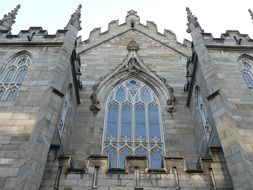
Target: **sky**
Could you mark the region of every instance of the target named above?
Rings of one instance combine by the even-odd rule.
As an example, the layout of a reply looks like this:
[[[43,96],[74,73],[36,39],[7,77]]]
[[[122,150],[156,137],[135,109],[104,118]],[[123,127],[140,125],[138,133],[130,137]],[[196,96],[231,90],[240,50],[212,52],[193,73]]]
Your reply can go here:
[[[127,11],[134,9],[140,17],[141,23],[145,25],[147,20],[155,22],[157,25],[159,32],[163,33],[164,29],[172,30],[176,35],[179,42],[183,42],[184,38],[191,40],[190,35],[186,31],[187,16],[184,8],[189,7],[193,13],[198,19],[200,25],[205,32],[212,33],[214,37],[218,37],[227,30],[239,30],[240,33],[247,34],[253,39],[253,24],[248,10],[250,7],[253,11],[253,0],[232,0],[214,0],[210,1],[200,0],[117,0],[34,0],[7,0],[9,1],[0,0],[0,19],[19,4],[21,4],[21,7],[16,18],[16,22],[13,26],[12,34],[18,34],[20,30],[24,30],[29,29],[30,26],[40,26],[50,34],[55,34],[57,29],[63,29],[69,21],[70,16],[77,8],[79,4],[82,4],[82,14],[81,19],[82,31],[77,35],[81,35],[83,40],[87,39],[91,30],[94,28],[101,27],[102,32],[108,30],[108,23],[113,20],[119,20],[120,24],[125,22],[125,16],[127,15]]]

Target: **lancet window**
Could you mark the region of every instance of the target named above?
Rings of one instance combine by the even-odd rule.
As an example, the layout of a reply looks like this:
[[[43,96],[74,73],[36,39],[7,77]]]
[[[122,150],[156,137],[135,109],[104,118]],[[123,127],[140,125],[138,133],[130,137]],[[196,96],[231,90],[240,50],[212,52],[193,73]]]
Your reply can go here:
[[[31,61],[30,57],[25,54],[21,55],[16,57],[11,60],[4,69],[0,76],[0,100],[13,100],[15,99],[24,79],[25,79],[27,72],[29,65],[30,67]]]
[[[253,61],[249,59],[244,58],[240,60],[241,69],[242,75],[248,87],[253,87]]]
[[[203,125],[204,132],[206,136],[207,140],[208,141],[210,137],[212,129],[211,125],[210,124],[210,120],[207,109],[206,105],[205,105],[202,97],[200,91],[200,89],[197,85],[195,88],[195,96],[196,106],[200,116],[202,127]]]
[[[146,156],[149,162],[149,168],[161,168],[162,159],[164,155],[164,142],[160,106],[158,98],[154,91],[146,84],[136,79],[128,79],[114,88],[109,95],[106,104],[106,112],[102,151],[105,154],[109,155],[110,167],[113,168],[124,168],[125,164],[126,156],[134,155],[137,156]]]
[[[63,132],[64,132],[65,124],[69,108],[70,104],[70,93],[68,90],[67,92],[64,96],[63,102],[62,109],[59,122],[58,125],[58,130],[60,138],[62,138]]]

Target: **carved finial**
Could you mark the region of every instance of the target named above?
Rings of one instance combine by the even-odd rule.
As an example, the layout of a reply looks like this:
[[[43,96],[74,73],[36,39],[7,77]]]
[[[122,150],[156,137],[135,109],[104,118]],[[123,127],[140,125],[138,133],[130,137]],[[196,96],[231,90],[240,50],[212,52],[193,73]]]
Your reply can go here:
[[[248,9],[249,12],[251,16],[252,21],[253,19],[253,11],[252,13],[251,9]]]
[[[81,19],[81,11],[82,5],[80,4],[77,9],[71,16],[70,20],[65,28],[66,29],[68,29],[69,26],[72,25],[78,29],[80,31],[82,29],[80,23],[81,25],[80,17]]]
[[[132,9],[126,13],[129,15],[137,15],[137,12],[135,10]]]
[[[194,16],[188,7],[186,8],[187,14],[188,24],[187,22],[188,29],[186,31],[189,33],[191,33],[194,29],[199,28],[200,28],[202,32],[202,30],[197,20],[197,17]]]
[[[127,48],[127,50],[132,51],[138,51],[139,50],[139,46],[136,41],[132,40],[131,40],[128,45]]]
[[[6,15],[6,13],[1,21],[0,19],[0,30],[10,30],[12,29],[12,25],[15,23],[15,19],[18,11],[20,8],[20,4],[16,6],[17,7]]]

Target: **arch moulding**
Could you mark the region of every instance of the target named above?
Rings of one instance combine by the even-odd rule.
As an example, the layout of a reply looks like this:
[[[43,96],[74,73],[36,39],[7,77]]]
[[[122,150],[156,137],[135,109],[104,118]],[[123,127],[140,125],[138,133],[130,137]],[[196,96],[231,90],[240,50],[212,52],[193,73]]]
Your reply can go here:
[[[135,78],[145,83],[151,87],[157,94],[160,99],[161,97],[161,102],[165,102],[167,106],[166,110],[171,113],[175,111],[175,106],[174,104],[176,99],[173,93],[173,89],[168,83],[165,78],[163,78],[144,64],[142,60],[138,54],[139,47],[137,43],[133,40],[129,42],[127,47],[128,53],[123,62],[116,67],[110,72],[104,76],[100,78],[99,82],[93,86],[93,92],[90,97],[93,104],[90,106],[90,110],[96,113],[96,112],[100,111],[101,107],[100,102],[105,102],[105,98],[104,94],[108,95],[111,90],[117,85],[121,82],[130,78]]]

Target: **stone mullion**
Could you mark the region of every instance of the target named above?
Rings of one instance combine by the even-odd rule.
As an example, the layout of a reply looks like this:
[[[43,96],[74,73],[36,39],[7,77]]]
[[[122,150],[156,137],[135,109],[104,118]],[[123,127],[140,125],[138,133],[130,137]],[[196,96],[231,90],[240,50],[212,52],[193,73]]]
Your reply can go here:
[[[148,158],[148,162],[149,166],[151,166],[150,153],[151,149],[150,151],[150,140],[149,136],[150,138],[149,133],[149,121],[148,108],[148,104],[144,104],[145,108],[145,117],[146,115],[145,119],[146,135],[147,139],[146,137],[147,141],[147,148],[146,146],[147,150]]]
[[[117,153],[116,157],[117,161],[116,165],[118,168],[119,164],[120,150],[120,145],[121,147],[120,143],[121,131],[122,123],[121,125],[122,117],[122,103],[118,103],[119,107],[118,108],[118,119],[117,130],[118,128],[117,135],[118,135],[117,138],[117,147],[116,152],[117,150],[116,155]]]

